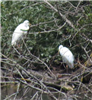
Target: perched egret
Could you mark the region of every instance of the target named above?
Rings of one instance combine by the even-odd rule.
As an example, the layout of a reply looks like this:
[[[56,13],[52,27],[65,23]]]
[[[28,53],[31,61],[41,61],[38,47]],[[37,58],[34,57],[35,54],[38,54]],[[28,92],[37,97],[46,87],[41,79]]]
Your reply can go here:
[[[68,48],[63,46],[64,45],[60,45],[59,48],[59,52],[62,57],[63,62],[67,64],[69,67],[70,68],[74,68],[74,57],[72,53]]]
[[[29,25],[30,25],[28,20],[25,20],[25,21],[17,26],[13,33],[12,38],[11,45],[15,46],[17,44],[17,40],[18,41],[22,38],[24,34],[27,34],[27,32],[29,29]]]

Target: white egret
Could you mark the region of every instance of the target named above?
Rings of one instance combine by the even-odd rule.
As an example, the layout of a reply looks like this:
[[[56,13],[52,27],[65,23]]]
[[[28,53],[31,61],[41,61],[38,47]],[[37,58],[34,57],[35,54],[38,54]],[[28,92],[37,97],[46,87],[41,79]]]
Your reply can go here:
[[[64,45],[60,45],[59,48],[59,52],[62,57],[63,62],[67,64],[69,67],[70,68],[74,68],[74,57],[72,53],[68,48],[63,46]]]
[[[22,38],[24,34],[27,34],[27,32],[29,29],[29,25],[30,25],[28,20],[25,20],[25,21],[17,26],[13,33],[12,38],[11,44],[12,46],[16,46],[17,42]]]

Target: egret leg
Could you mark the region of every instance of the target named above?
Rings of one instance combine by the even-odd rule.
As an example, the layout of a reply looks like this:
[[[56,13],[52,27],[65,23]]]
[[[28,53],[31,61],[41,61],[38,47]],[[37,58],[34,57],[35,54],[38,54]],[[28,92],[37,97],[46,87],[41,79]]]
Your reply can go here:
[[[66,65],[66,71],[68,74],[68,65]]]

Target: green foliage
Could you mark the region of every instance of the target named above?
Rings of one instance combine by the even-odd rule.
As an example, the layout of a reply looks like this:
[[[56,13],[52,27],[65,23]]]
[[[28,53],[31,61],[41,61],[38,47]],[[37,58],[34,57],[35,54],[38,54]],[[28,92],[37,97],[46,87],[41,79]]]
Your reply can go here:
[[[66,23],[66,25],[62,28],[58,30],[57,29],[64,24],[65,20],[60,16],[58,12],[57,13],[53,10],[47,5],[44,2],[40,1],[3,1],[5,2],[1,2],[1,17],[2,35],[2,42],[1,40],[2,53],[9,56],[10,54],[11,56],[11,52],[14,53],[13,50],[12,48],[11,50],[11,40],[13,32],[17,25],[24,21],[25,19],[29,20],[32,25],[32,26],[30,29],[29,33],[26,37],[26,42],[27,47],[35,56],[39,57],[44,61],[48,63],[51,58],[58,52],[58,46],[61,44],[68,47],[72,50],[74,55],[77,57],[79,52],[80,56],[82,55],[80,54],[86,54],[82,51],[84,50],[79,51],[79,48],[83,49],[80,47],[82,46],[86,46],[87,43],[88,45],[88,49],[89,51],[91,47],[92,49],[92,44],[91,44],[87,42],[85,43],[85,39],[82,37],[84,33],[86,37],[87,36],[88,39],[92,39],[92,33],[91,35],[92,29],[92,25],[89,26],[88,24],[92,23],[92,2],[90,1],[91,4],[84,3],[83,5],[82,1],[78,9],[75,8],[78,4],[77,0],[76,2],[72,1],[71,4],[67,2],[49,2],[55,7],[71,21],[76,28],[78,30],[76,31],[81,30],[78,32],[77,32]],[[21,52],[23,53],[25,51],[25,47],[23,47]],[[72,3],[73,7],[71,9],[71,5]],[[11,57],[14,59],[12,55]],[[57,59],[59,59],[58,56]],[[70,45],[71,43],[71,47]]]

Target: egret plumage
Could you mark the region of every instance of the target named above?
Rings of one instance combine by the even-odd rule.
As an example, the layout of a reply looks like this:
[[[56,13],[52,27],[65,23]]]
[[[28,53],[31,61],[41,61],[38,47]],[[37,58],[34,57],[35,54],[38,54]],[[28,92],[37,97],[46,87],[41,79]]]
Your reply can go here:
[[[69,67],[70,68],[74,68],[74,57],[72,53],[68,48],[63,46],[64,45],[60,45],[58,49],[59,49],[59,52],[62,58],[63,62],[67,64]]]
[[[14,46],[16,45],[18,41],[22,38],[24,34],[27,34],[27,32],[29,29],[29,25],[30,25],[28,20],[25,20],[25,21],[17,26],[14,31],[12,37],[11,45]]]

